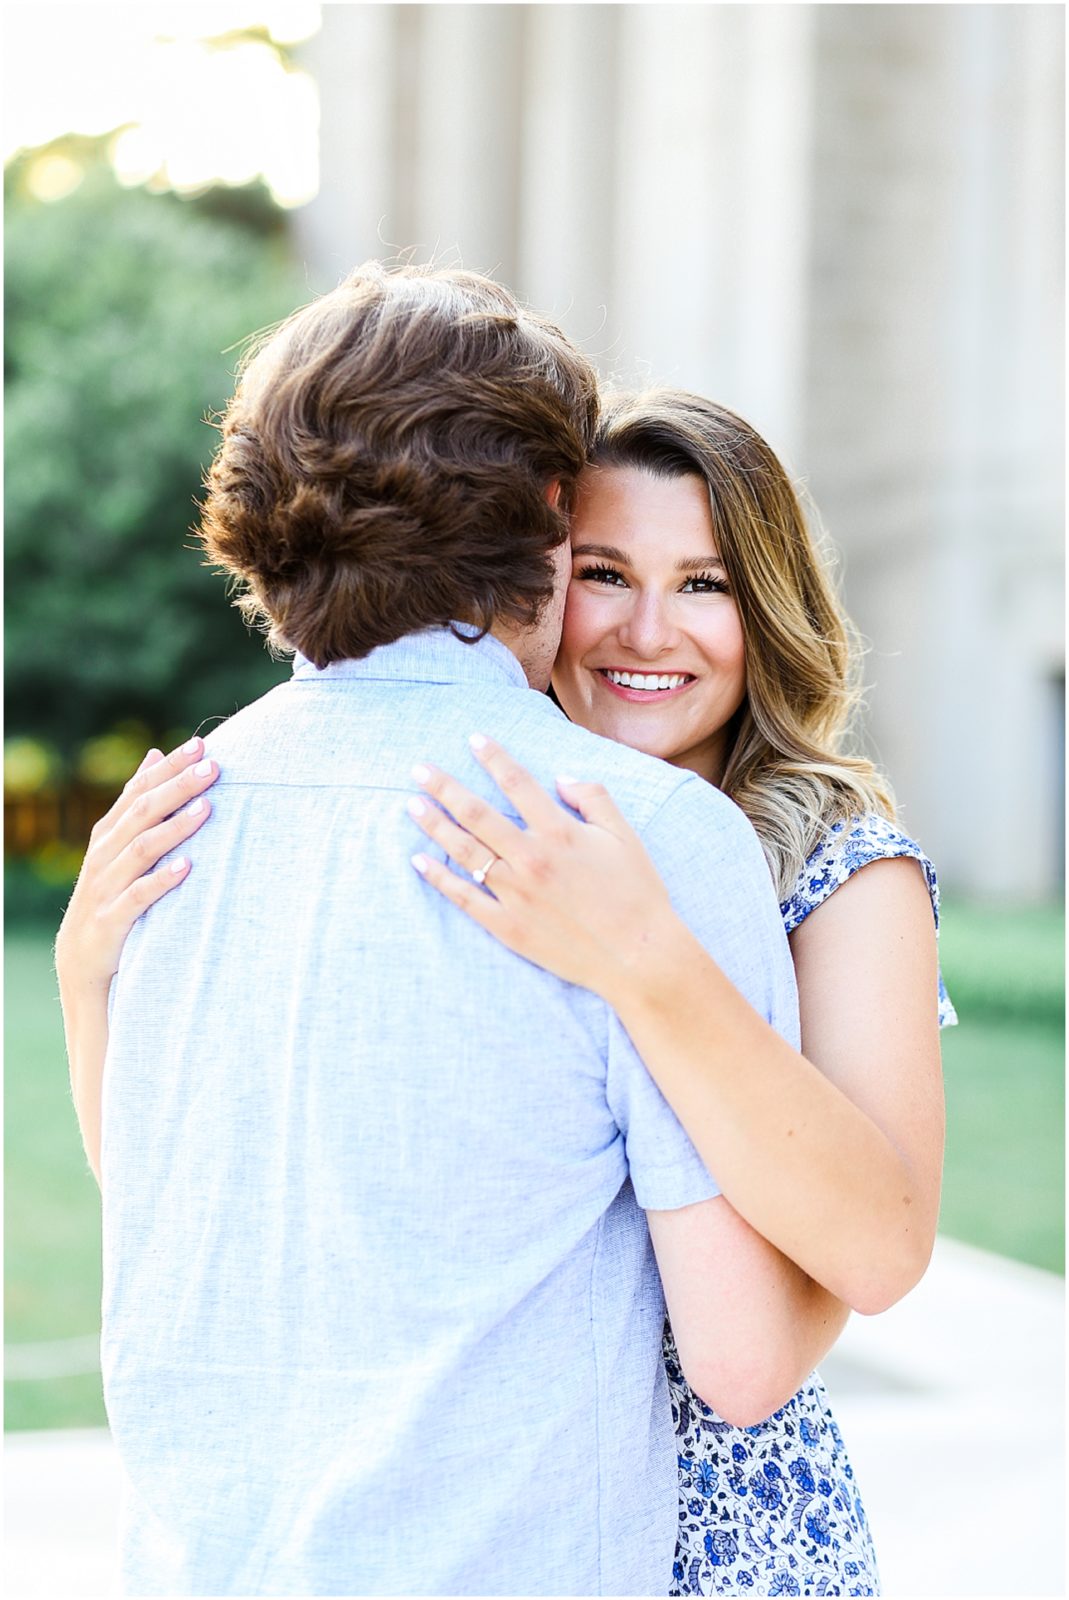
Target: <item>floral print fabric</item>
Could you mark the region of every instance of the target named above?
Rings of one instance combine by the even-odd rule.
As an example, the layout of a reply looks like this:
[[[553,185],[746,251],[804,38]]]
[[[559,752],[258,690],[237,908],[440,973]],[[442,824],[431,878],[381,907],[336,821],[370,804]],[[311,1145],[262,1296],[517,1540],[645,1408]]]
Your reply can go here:
[[[723,1421],[691,1391],[682,1374],[670,1327],[665,1327],[664,1354],[677,1442],[680,1493],[678,1534],[671,1595],[838,1596],[879,1595],[876,1560],[860,1494],[822,1382],[817,1372],[790,1402],[757,1427],[739,1428]],[[780,907],[788,934],[860,868],[878,859],[912,857],[923,866],[938,930],[939,894],[934,868],[919,846],[885,818],[870,816],[834,824],[806,863],[791,898]],[[938,1001],[940,1027],[958,1020],[940,975]]]
[[[859,869],[877,860],[907,857],[916,859],[922,867],[931,899],[937,932],[939,925],[939,890],[934,867],[918,845],[895,825],[876,814],[832,824],[818,848],[808,858],[791,897],[780,906],[788,935],[814,910]],[[939,1022],[941,1027],[955,1024],[958,1019],[940,974],[938,992]]]
[[[682,1375],[670,1330],[666,1328],[664,1350],[677,1443],[680,1490],[679,1523],[671,1596],[750,1595],[879,1595],[875,1557],[861,1499],[822,1383],[817,1373],[789,1403],[760,1425],[742,1429],[727,1423],[693,1394]]]
[[[671,1329],[664,1331],[664,1355],[679,1455],[679,1526],[671,1595],[876,1595],[880,1592],[872,1540],[839,1429],[829,1407],[823,1383],[814,1372],[807,1386],[757,1427],[732,1427],[693,1394],[680,1368]]]

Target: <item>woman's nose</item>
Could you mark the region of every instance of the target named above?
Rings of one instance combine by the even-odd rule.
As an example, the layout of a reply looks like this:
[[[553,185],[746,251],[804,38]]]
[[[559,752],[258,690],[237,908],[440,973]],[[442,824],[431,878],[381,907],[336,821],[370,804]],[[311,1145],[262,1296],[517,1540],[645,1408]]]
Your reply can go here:
[[[672,619],[670,607],[661,596],[652,593],[637,596],[619,632],[620,643],[638,657],[649,660],[675,647],[678,642],[679,632]]]

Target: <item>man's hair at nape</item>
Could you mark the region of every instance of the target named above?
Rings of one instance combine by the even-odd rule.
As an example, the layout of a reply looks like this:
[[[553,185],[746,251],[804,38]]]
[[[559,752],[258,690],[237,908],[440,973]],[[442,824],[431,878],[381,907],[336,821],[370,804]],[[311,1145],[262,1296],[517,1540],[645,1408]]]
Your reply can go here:
[[[338,287],[295,312],[252,351],[221,423],[222,439],[207,477],[199,534],[210,563],[240,580],[237,604],[248,621],[263,627],[273,648],[298,650],[319,667],[372,650],[415,631],[462,621],[484,633],[499,620],[523,626],[535,623],[553,591],[553,549],[566,539],[575,486],[593,441],[598,417],[597,379],[590,364],[557,327],[520,304],[507,289],[487,277],[455,268],[370,261],[355,269]],[[545,490],[557,479],[562,487],[558,505],[548,503]]]

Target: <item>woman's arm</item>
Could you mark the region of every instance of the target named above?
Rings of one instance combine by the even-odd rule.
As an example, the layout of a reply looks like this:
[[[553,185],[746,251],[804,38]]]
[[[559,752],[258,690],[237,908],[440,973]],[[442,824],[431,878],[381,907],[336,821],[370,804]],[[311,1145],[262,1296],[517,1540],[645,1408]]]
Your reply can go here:
[[[203,740],[196,737],[166,757],[152,749],[112,807],[93,828],[86,857],[56,938],[55,957],[73,1097],[85,1150],[95,1178],[100,1182],[100,1112],[103,1072],[108,1039],[108,993],[128,932],[140,914],[189,875],[189,859],[181,856],[153,871],[162,856],[196,832],[208,817],[211,804],[200,796],[218,777],[218,766],[203,757]]]
[[[848,1317],[848,1307],[818,1284],[748,1225],[722,1196],[673,1211],[650,1211],[646,1213],[681,1367],[692,1390],[726,1421],[743,1428],[759,1423],[794,1396],[834,1344]]]
[[[864,1314],[885,1310],[918,1282],[930,1258],[938,1215],[943,1135],[934,922],[922,871],[914,860],[881,860],[861,869],[808,917],[791,939],[798,979],[803,1055],[793,1049],[751,1009],[677,918],[663,928],[657,959],[616,991],[615,1007],[644,1061],[728,1198],[755,1228],[824,1285]]]
[[[425,804],[416,821],[469,871],[495,854],[485,893],[426,857],[420,870],[441,892],[522,956],[600,994],[617,1012],[650,1072],[736,1211],[748,1224],[830,1293],[863,1313],[886,1309],[918,1281],[930,1257],[938,1209],[943,1117],[936,1009],[937,977],[934,922],[923,876],[916,863],[884,860],[862,869],[813,913],[791,939],[799,981],[804,1055],[788,1044],[751,1008],[673,911],[663,886],[640,842],[599,785],[561,783],[561,793],[587,822],[577,823],[497,747],[488,742],[475,752],[529,826],[521,831],[443,773],[431,771],[423,786],[455,819]]]

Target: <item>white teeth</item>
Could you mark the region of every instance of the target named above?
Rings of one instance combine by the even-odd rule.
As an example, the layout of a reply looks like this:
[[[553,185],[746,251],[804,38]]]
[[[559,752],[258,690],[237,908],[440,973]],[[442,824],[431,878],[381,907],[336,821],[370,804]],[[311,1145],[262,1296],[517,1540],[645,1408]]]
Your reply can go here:
[[[686,674],[665,674],[659,675],[624,672],[608,670],[605,675],[616,685],[649,692],[673,689],[684,683],[688,679]]]

